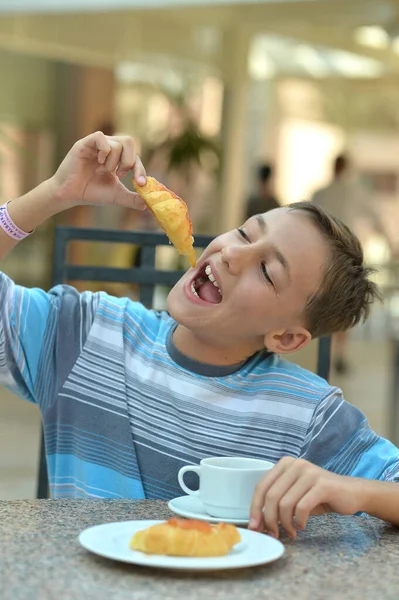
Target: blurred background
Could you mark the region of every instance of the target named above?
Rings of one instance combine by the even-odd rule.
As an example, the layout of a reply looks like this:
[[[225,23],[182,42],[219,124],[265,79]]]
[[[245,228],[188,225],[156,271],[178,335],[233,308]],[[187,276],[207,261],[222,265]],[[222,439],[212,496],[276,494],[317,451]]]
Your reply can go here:
[[[248,214],[304,199],[320,202],[349,222],[361,239],[368,264],[379,271],[376,275],[385,303],[374,307],[369,321],[352,332],[348,339],[335,339],[332,381],[343,388],[346,399],[365,412],[376,432],[399,443],[397,380],[399,323],[399,17],[399,0],[282,0],[276,1],[172,0],[0,0],[0,203],[19,195],[52,174],[75,140],[101,128],[106,133],[132,134],[148,171],[186,199],[196,233],[214,234],[238,226]],[[49,222],[16,248],[2,264],[2,269],[22,285],[49,287],[54,226],[61,225],[154,230],[153,220],[122,209],[80,207]],[[39,438],[39,415],[35,408],[0,390],[0,499],[34,497]],[[71,262],[129,266],[135,263],[135,249],[123,246],[113,249],[98,244],[76,243],[71,250]],[[315,370],[316,345],[294,358],[303,365]],[[176,253],[167,247],[158,257],[159,264],[175,267]],[[107,291],[134,296],[136,290],[108,285]],[[162,308],[166,291],[160,290],[156,301]],[[99,289],[91,283],[79,287]]]

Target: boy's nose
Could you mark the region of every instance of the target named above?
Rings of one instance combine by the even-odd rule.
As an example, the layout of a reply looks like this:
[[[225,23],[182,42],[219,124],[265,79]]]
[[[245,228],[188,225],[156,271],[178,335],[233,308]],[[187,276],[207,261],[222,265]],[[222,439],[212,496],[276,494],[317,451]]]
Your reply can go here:
[[[221,257],[222,261],[228,269],[233,275],[237,275],[254,262],[254,252],[253,247],[249,246],[235,245],[229,245],[224,247],[221,253]]]

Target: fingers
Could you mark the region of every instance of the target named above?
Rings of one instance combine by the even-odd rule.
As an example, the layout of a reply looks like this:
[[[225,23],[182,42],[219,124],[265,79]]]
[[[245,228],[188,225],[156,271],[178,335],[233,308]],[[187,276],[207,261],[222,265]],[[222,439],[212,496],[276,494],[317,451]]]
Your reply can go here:
[[[326,508],[323,504],[324,498],[324,494],[322,494],[322,490],[313,487],[307,491],[297,503],[295,510],[295,520],[299,529],[304,529],[310,515],[320,515],[326,513]]]
[[[99,165],[96,170],[97,173],[103,174],[108,172],[114,173],[118,172],[119,177],[126,175],[128,171],[132,171],[135,178],[138,184],[144,185],[146,181],[146,173],[143,165],[140,159],[136,154],[133,139],[128,136],[106,136],[100,131],[88,136],[79,142],[81,155],[92,158],[97,155],[97,161]]]
[[[118,169],[119,173],[127,172],[133,168],[136,158],[133,141],[131,138],[127,137],[114,138],[108,138],[108,142],[110,147],[110,151],[107,156],[105,162],[96,170],[101,173],[110,172],[114,172]]]
[[[279,533],[279,522],[281,519],[280,510],[282,501],[284,497],[295,484],[299,476],[295,469],[286,468],[288,469],[282,474],[274,484],[267,492],[265,496],[263,517],[265,528],[278,538]],[[291,536],[295,536],[295,528],[293,527],[292,516],[291,519],[291,523],[287,518],[284,527]],[[289,506],[285,503],[285,515],[289,515],[290,510]]]
[[[97,150],[97,159],[100,164],[104,164],[111,151],[111,147],[106,136],[100,131],[95,133],[88,137],[93,139],[94,145]]]
[[[332,494],[332,490],[337,483],[331,484],[331,478],[337,476],[330,474],[304,460],[285,457],[272,469],[267,474],[258,485],[255,491],[251,508],[250,529],[261,531],[265,529],[277,538],[279,534],[279,523],[285,529],[291,538],[296,538],[296,528],[304,529],[310,514],[322,514],[330,509],[327,503]]]
[[[281,474],[289,467],[295,459],[287,457],[280,460],[265,476],[256,487],[252,501],[250,513],[250,520],[249,527],[250,529],[263,530],[264,521],[263,520],[263,513],[262,513],[265,502],[265,498],[269,490],[279,478]]]
[[[114,173],[117,169],[121,167],[122,162],[123,146],[117,141],[110,139],[109,138],[108,142],[110,150],[106,157],[104,162],[97,168],[96,172],[102,174],[109,172]]]
[[[302,505],[304,498],[310,499],[308,492],[311,490],[312,482],[307,477],[299,478],[281,498],[279,502],[278,511],[280,523],[293,540],[296,536],[296,525],[299,529],[303,529],[306,525],[307,519],[312,509],[311,507],[307,513],[308,504],[308,500]]]
[[[121,183],[121,187],[118,193],[115,198],[114,203],[119,206],[122,206],[138,210],[145,210],[146,206],[142,198],[135,192],[131,192]]]
[[[141,160],[140,157],[136,156],[136,160],[133,167],[133,176],[139,185],[145,185],[146,181],[146,172]]]
[[[110,150],[106,158],[105,162],[98,167],[97,172],[103,173],[110,172],[114,172],[118,171],[118,176],[123,177],[128,171],[132,171],[134,176],[138,183],[145,184],[146,180],[146,172],[140,159],[136,154],[132,138],[125,136],[115,136],[111,138],[107,138]]]
[[[78,152],[79,157],[85,159],[94,159],[97,157],[98,164],[104,164],[111,150],[111,148],[106,136],[102,132],[98,131],[85,137],[75,143],[74,147]]]

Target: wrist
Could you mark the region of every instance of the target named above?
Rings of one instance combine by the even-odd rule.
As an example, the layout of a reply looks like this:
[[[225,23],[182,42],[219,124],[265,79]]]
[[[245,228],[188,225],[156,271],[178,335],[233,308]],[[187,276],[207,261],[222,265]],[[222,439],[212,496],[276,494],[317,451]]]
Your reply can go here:
[[[56,175],[54,175],[41,184],[44,186],[42,193],[43,193],[43,200],[48,206],[48,210],[52,212],[52,216],[79,205],[79,202],[70,198],[65,198],[63,188],[57,181]]]
[[[70,207],[64,202],[56,202],[56,190],[53,181],[50,179],[45,181],[35,188],[26,194],[16,199],[10,200],[7,206],[9,215],[17,227],[26,232],[31,232],[47,220]]]
[[[359,507],[357,512],[363,512],[372,515],[375,513],[376,498],[378,498],[379,492],[377,489],[377,496],[376,494],[375,483],[381,483],[374,480],[365,479],[361,478],[356,478],[357,491],[359,500]]]

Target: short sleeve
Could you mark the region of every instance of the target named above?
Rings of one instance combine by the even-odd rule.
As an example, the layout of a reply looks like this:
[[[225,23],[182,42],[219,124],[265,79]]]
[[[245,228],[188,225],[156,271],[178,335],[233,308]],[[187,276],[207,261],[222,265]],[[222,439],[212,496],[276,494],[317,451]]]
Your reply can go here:
[[[98,304],[98,294],[87,293],[79,294],[74,288],[67,286],[57,286],[48,292],[35,288],[29,289],[17,285],[4,274],[0,272],[0,383],[21,397],[41,405],[51,402],[64,382],[81,351],[91,327]]]
[[[390,481],[399,481],[399,449],[388,440],[378,436],[369,426],[367,419],[361,411],[344,400],[341,391],[332,387],[318,405],[311,420],[301,453],[301,457],[332,472],[342,475],[348,475],[370,479]]]

